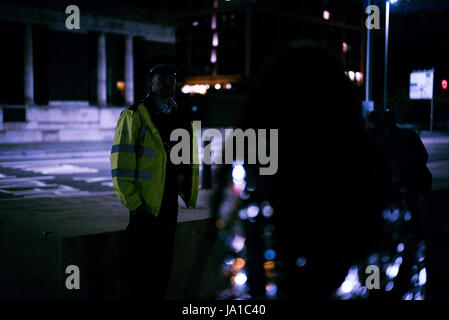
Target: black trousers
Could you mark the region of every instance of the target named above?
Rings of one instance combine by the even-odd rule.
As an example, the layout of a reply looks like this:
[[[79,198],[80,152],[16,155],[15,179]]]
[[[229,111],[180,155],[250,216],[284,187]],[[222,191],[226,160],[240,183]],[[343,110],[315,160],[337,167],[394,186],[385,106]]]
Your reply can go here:
[[[165,192],[159,216],[155,217],[147,212],[136,216],[130,214],[130,219],[127,229],[129,237],[128,276],[128,297],[132,300],[150,299],[159,300],[164,300],[166,297],[173,260],[175,231],[177,223],[178,209],[177,193],[169,192]]]

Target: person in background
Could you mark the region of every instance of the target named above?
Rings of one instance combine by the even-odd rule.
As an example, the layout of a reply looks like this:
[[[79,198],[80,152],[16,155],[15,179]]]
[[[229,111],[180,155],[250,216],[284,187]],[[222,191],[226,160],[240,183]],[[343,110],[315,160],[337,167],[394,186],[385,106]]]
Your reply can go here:
[[[432,175],[427,167],[428,155],[427,151],[418,134],[412,130],[398,127],[396,123],[396,118],[394,113],[391,109],[387,109],[383,115],[384,130],[380,138],[380,142],[384,153],[387,157],[392,174],[392,178],[396,189],[401,195],[400,197],[405,201],[407,208],[411,213],[414,221],[414,231],[417,235],[421,234],[420,227],[420,209],[422,198],[431,191]]]
[[[402,253],[403,261],[399,270],[395,287],[392,291],[393,296],[401,298],[410,285],[410,280],[414,274],[413,266],[419,263],[416,259],[421,255],[420,251],[425,247],[423,221],[421,214],[421,204],[424,196],[430,192],[432,187],[432,175],[427,167],[428,154],[418,134],[412,130],[399,127],[396,123],[396,118],[393,110],[387,109],[382,115],[383,131],[379,139],[381,151],[387,161],[391,175],[392,192],[391,201],[391,210],[399,210],[401,214],[399,221],[402,221],[396,229],[397,236],[401,238],[405,245]]]
[[[376,111],[372,111],[368,114],[367,119],[367,125],[366,129],[369,135],[370,136],[371,136],[373,140],[377,141],[383,132],[384,129],[382,121],[383,121],[382,117],[383,117],[381,112]]]

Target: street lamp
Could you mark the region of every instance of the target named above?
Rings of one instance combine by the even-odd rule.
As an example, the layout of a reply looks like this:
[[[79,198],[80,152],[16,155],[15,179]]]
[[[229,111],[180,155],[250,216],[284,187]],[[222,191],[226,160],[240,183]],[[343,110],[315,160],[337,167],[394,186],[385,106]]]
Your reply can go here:
[[[371,28],[367,27],[367,31],[366,62],[366,70],[364,79],[365,85],[365,87],[364,118],[367,114],[367,112],[372,111],[370,107],[370,85],[371,80],[370,76],[371,68],[371,55],[372,51],[371,40]],[[372,2],[372,0],[365,0],[365,4],[367,8],[371,6]]]
[[[386,3],[386,18],[385,39],[385,50],[384,79],[384,99],[383,108],[385,111],[387,104],[387,77],[388,57],[388,43],[389,25],[390,5],[395,3],[399,0],[387,0]]]

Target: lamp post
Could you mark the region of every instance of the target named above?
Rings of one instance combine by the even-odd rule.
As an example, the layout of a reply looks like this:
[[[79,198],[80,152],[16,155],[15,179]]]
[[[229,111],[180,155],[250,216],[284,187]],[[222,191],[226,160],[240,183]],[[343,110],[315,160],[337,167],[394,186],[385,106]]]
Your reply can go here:
[[[367,36],[366,57],[366,62],[365,83],[365,99],[366,103],[368,103],[370,96],[370,85],[371,57],[371,29],[367,27]],[[371,0],[367,0],[366,4],[371,7]]]
[[[365,23],[367,29],[366,50],[366,67],[364,79],[365,85],[365,99],[362,103],[362,111],[364,120],[370,112],[374,110],[374,101],[370,100],[371,90],[371,80],[372,58],[371,31],[371,27]],[[364,0],[364,3],[367,9],[372,7],[372,0]],[[365,9],[366,13],[369,12]]]
[[[385,49],[384,70],[384,98],[383,109],[385,110],[387,106],[387,77],[388,57],[388,47],[389,27],[389,26],[390,4],[394,4],[399,0],[387,0],[386,3],[386,16],[385,37]]]

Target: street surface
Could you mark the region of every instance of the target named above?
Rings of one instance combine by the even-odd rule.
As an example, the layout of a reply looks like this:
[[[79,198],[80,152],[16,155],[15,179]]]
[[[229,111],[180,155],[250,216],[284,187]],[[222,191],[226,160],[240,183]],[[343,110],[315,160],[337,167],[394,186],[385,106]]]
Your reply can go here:
[[[70,150],[69,146],[49,146],[45,144],[24,145],[22,149],[8,150],[7,146],[3,146],[0,156],[0,201],[21,199],[84,196],[98,196],[114,194],[110,172],[108,143],[93,143],[92,145],[84,144],[79,151]],[[92,150],[95,145],[97,150]]]
[[[0,145],[0,220],[4,218],[11,221],[15,219],[14,214],[40,214],[42,219],[50,212],[58,213],[60,217],[71,214],[72,220],[74,214],[80,214],[87,210],[96,210],[96,218],[105,213],[105,220],[102,224],[102,231],[107,230],[107,226],[114,221],[114,217],[120,217],[120,225],[114,225],[113,230],[125,229],[127,222],[127,211],[118,200],[113,189],[109,160],[111,142],[72,142],[68,143],[44,143],[5,145]],[[433,134],[432,136],[424,133],[422,139],[429,153],[429,161],[428,165],[433,175],[433,190],[440,190],[449,188],[449,135]],[[179,222],[208,218],[208,191],[201,189],[197,209],[186,209],[182,200],[180,200],[180,209]],[[87,230],[96,230],[92,224]]]
[[[23,199],[114,195],[110,170],[109,158],[111,142],[72,142],[68,143],[43,143],[16,145],[0,145],[0,202]],[[422,139],[429,153],[429,168],[434,176],[434,189],[449,187],[449,136],[437,136],[435,137],[423,137]]]
[[[111,142],[89,142],[71,143],[49,143],[10,145],[0,145],[0,226],[5,231],[20,230],[18,235],[41,235],[50,234],[64,238],[96,234],[102,234],[125,229],[128,223],[128,212],[119,201],[113,190],[109,162]],[[433,175],[433,191],[427,199],[424,225],[428,240],[427,266],[428,276],[427,298],[449,298],[449,277],[447,273],[449,266],[449,213],[449,135],[428,136],[423,135],[422,139],[429,153],[429,168]],[[181,292],[179,288],[191,288],[191,284],[179,285],[185,278],[185,268],[191,268],[202,274],[209,274],[205,281],[216,275],[217,266],[213,264],[206,268],[193,269],[199,265],[205,265],[194,260],[195,254],[206,239],[199,237],[204,233],[197,228],[206,228],[206,224],[184,224],[178,230],[175,248],[178,268],[173,270],[170,297],[192,297],[191,293]],[[197,209],[186,209],[181,199],[178,222],[199,221],[209,218],[208,203],[210,191],[200,190]],[[215,258],[207,257],[216,264],[220,262],[220,254],[214,252]]]
[[[449,136],[438,136],[436,137],[423,137],[422,139],[425,146],[429,154],[429,159],[428,166],[433,175],[433,190],[439,190],[449,188]]]
[[[60,214],[64,215],[75,210],[81,213],[84,207],[97,210],[96,214],[100,216],[104,209],[108,211],[109,218],[113,218],[117,214],[127,219],[127,209],[121,205],[113,190],[109,158],[112,142],[71,142],[69,143],[44,143],[13,145],[0,145],[0,217],[8,215],[9,220],[13,219],[10,215],[16,207],[21,214],[47,213],[46,207],[42,207],[43,202],[52,211],[56,211],[60,203]],[[186,209],[182,200],[180,198],[180,209],[179,222],[208,218],[206,191],[200,191],[198,209]],[[122,224],[119,230],[127,226]]]

